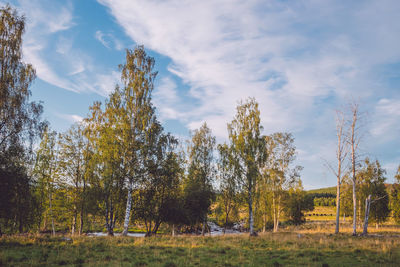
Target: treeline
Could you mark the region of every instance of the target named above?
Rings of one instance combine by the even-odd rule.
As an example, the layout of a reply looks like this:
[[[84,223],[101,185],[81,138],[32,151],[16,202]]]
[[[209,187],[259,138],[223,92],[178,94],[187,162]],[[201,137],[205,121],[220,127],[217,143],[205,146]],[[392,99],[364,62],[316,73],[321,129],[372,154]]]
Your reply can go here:
[[[90,107],[88,116],[80,123],[72,125],[64,134],[52,131],[48,123],[41,120],[42,107],[40,103],[29,102],[29,87],[36,75],[32,66],[21,61],[21,50],[24,19],[8,6],[1,8],[1,79],[0,172],[1,194],[0,215],[0,233],[9,233],[31,231],[49,231],[68,230],[73,234],[91,230],[96,225],[103,225],[110,236],[118,226],[126,235],[131,224],[139,224],[145,228],[147,235],[156,234],[162,224],[188,231],[201,229],[203,233],[207,231],[207,220],[210,215],[226,227],[238,221],[254,235],[258,229],[265,229],[272,224],[276,232],[282,220],[289,219],[298,224],[304,220],[303,211],[312,208],[312,202],[308,201],[302,188],[298,166],[291,167],[296,155],[293,136],[288,133],[277,133],[267,136],[262,134],[258,104],[255,99],[250,98],[238,104],[236,116],[228,123],[229,141],[219,145],[206,123],[191,133],[191,139],[181,144],[173,135],[165,132],[157,117],[151,98],[157,73],[154,69],[154,59],[148,56],[142,46],[126,51],[126,62],[120,66],[122,84],[116,86],[104,103],[96,102]]]

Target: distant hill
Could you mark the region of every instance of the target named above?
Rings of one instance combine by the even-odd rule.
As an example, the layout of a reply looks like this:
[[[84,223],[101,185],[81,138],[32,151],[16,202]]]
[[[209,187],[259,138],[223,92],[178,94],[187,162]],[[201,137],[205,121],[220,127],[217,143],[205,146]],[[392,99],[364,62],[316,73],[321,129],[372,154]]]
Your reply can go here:
[[[322,188],[318,189],[308,190],[307,193],[310,194],[331,194],[336,195],[336,186],[333,186],[331,187]]]

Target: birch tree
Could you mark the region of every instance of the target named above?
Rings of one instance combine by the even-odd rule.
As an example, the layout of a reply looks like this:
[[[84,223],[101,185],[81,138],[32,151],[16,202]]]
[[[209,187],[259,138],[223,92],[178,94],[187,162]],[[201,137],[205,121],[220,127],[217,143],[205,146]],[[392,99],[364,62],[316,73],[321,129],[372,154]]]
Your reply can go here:
[[[190,202],[199,204],[197,210],[191,210],[198,216],[191,216],[202,222],[202,235],[206,234],[205,233],[207,222],[207,216],[213,197],[213,187],[212,183],[215,172],[214,159],[214,155],[213,155],[216,144],[216,140],[210,129],[205,122],[199,129],[193,132],[191,140],[188,145],[189,164],[188,175],[188,180],[189,186],[185,187],[188,189],[192,189],[187,191],[187,199],[195,200],[191,197],[195,196],[202,197],[196,201],[190,201]],[[194,207],[188,208],[193,209]]]
[[[355,236],[356,235],[357,221],[357,191],[356,189],[357,179],[356,175],[357,169],[358,150],[361,138],[360,117],[359,104],[356,102],[352,102],[349,107],[350,115],[348,122],[349,126],[348,127],[347,139],[346,141],[349,146],[350,151],[351,167],[351,172],[353,199],[353,230],[352,234]]]
[[[284,192],[289,189],[290,184],[293,183],[292,178],[296,177],[298,166],[291,170],[291,165],[296,157],[296,148],[294,145],[294,139],[291,133],[274,133],[269,137],[269,141],[267,141],[271,147],[269,156],[270,164],[269,175],[272,188],[272,199],[274,226],[274,232],[279,231],[279,226],[281,214],[283,209],[282,204],[282,197]]]
[[[45,124],[40,118],[43,108],[41,104],[30,101],[31,90],[29,88],[36,76],[33,66],[22,61],[22,39],[25,29],[25,18],[8,5],[0,7],[0,123],[0,202],[0,236],[4,227],[10,221],[22,231],[24,222],[28,223],[28,219],[25,215],[30,214],[33,210],[31,206],[35,206],[32,190],[33,184],[30,165],[34,154],[32,147],[34,139],[38,136]],[[16,209],[17,201],[21,206]],[[20,196],[25,196],[23,200]],[[25,216],[25,220],[20,219]]]
[[[83,230],[83,219],[85,211],[85,197],[87,186],[86,167],[88,163],[85,156],[85,148],[87,145],[83,131],[83,126],[80,124],[73,124],[66,133],[60,135],[60,167],[63,173],[67,187],[72,199],[73,215],[72,221],[71,234],[75,234],[77,228],[78,218],[78,213],[80,216],[79,231],[79,235],[81,235]]]
[[[336,112],[336,133],[337,139],[336,158],[337,164],[336,169],[328,163],[327,165],[332,172],[336,177],[337,181],[336,190],[336,219],[335,234],[339,234],[339,230],[340,222],[339,224],[340,216],[340,202],[341,186],[344,174],[345,175],[344,171],[346,168],[345,164],[348,153],[348,149],[346,135],[346,123],[344,113],[338,110]]]
[[[218,170],[220,185],[220,191],[223,203],[224,214],[225,218],[224,229],[224,233],[226,232],[226,228],[228,224],[229,216],[231,212],[234,207],[239,191],[237,179],[236,179],[234,162],[231,151],[227,144],[218,145],[219,157],[217,167],[218,165]]]
[[[154,59],[146,54],[143,46],[139,46],[132,50],[126,50],[126,63],[119,66],[122,72],[121,77],[123,84],[120,94],[122,98],[120,109],[120,114],[122,121],[121,141],[123,145],[121,152],[127,176],[126,182],[127,182],[128,191],[124,223],[123,235],[127,235],[131,213],[132,203],[132,191],[135,183],[141,175],[145,175],[145,170],[143,170],[143,156],[140,156],[143,137],[150,124],[151,120],[154,115],[154,109],[151,104],[151,94],[154,87],[154,80],[157,74],[153,69],[155,63]]]
[[[110,95],[110,99],[106,103],[104,112],[101,107],[101,103],[97,102],[90,108],[91,112],[89,118],[85,120],[86,126],[86,134],[92,144],[95,153],[91,159],[92,173],[91,185],[98,189],[101,200],[99,202],[100,208],[103,212],[108,235],[113,236],[116,223],[123,216],[122,207],[123,192],[125,173],[121,156],[121,144],[118,133],[120,128],[118,124],[119,120],[116,114],[120,104],[120,97],[117,90]]]
[[[44,213],[44,229],[46,229],[47,223],[47,218],[51,219],[52,234],[55,235],[55,227],[54,216],[53,203],[58,173],[57,154],[57,142],[56,138],[57,136],[56,132],[50,131],[47,127],[43,134],[42,140],[39,146],[36,156],[36,160],[34,169],[34,173],[38,187],[39,204]]]
[[[243,102],[238,103],[236,114],[232,122],[228,126],[228,130],[230,143],[236,164],[236,171],[241,187],[246,191],[249,216],[249,221],[250,235],[254,236],[258,234],[254,231],[253,199],[259,174],[259,167],[263,157],[262,158],[263,149],[261,135],[262,127],[260,123],[260,113],[258,105],[254,98],[250,98]]]

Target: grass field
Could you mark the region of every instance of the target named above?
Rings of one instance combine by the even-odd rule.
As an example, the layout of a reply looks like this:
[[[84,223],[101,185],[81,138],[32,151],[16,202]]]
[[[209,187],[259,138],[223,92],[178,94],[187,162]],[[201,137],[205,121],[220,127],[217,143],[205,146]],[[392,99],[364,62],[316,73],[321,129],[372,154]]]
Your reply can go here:
[[[322,233],[315,233],[316,227],[307,225],[290,230],[296,232],[267,233],[251,238],[246,235],[235,235],[215,237],[183,236],[176,237],[164,236],[158,236],[149,238],[97,237],[78,237],[71,240],[65,240],[60,237],[53,238],[44,236],[13,236],[0,238],[0,265],[7,266],[41,266],[45,265],[84,266],[301,266],[400,266],[400,247],[399,236],[397,232],[385,232],[385,236],[353,237],[347,233],[338,235],[329,234],[330,230],[318,229]]]

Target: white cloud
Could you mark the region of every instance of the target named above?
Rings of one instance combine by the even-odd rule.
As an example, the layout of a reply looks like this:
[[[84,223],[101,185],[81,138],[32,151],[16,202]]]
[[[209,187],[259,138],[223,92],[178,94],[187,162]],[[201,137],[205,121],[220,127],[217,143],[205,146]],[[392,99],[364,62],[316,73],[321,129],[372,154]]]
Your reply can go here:
[[[59,117],[69,122],[70,123],[77,123],[83,121],[83,117],[80,116],[75,114],[55,114]]]
[[[388,63],[400,61],[400,50],[396,47],[400,40],[400,16],[400,4],[396,1],[340,2],[336,1],[290,1],[211,1],[151,1],[97,0],[107,7],[132,40],[170,58],[172,62],[168,68],[170,73],[180,78],[190,89],[178,102],[157,100],[167,116],[178,118],[191,129],[206,121],[220,138],[226,137],[226,123],[232,119],[237,101],[251,96],[256,98],[260,104],[262,119],[266,132],[281,131],[294,131],[300,149],[311,151],[317,155],[308,155],[308,169],[322,166],[319,159],[324,155],[323,144],[335,137],[333,121],[333,107],[352,96],[362,99],[368,109],[375,103],[375,97],[384,97],[388,89],[383,90],[374,69]],[[395,122],[400,125],[399,118],[392,115],[393,120],[389,120],[373,131],[377,135]],[[327,125],[332,126],[333,132],[327,131]],[[193,104],[189,109],[183,102]],[[315,148],[307,146],[316,142]]]
[[[98,30],[97,30],[95,34],[95,38],[104,46],[109,49],[111,48],[111,44],[117,50],[121,51],[124,47],[124,44],[112,34],[110,33],[103,33],[102,31]]]
[[[372,126],[370,131],[373,136],[377,138],[377,140],[382,140],[387,141],[387,139],[394,139],[400,137],[400,99],[388,99],[384,98],[379,100],[375,108],[374,114],[372,114]]]
[[[105,39],[104,33],[99,30],[97,32],[96,30],[95,37],[102,45],[103,45],[107,48],[110,48],[110,45],[109,44]]]

